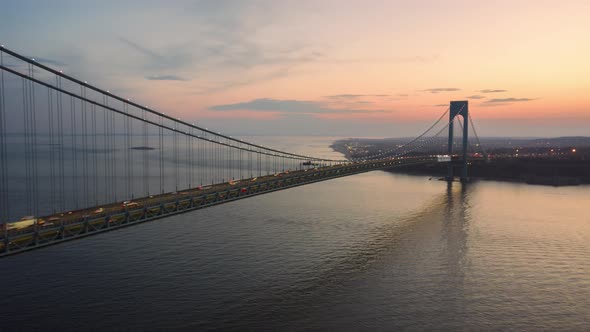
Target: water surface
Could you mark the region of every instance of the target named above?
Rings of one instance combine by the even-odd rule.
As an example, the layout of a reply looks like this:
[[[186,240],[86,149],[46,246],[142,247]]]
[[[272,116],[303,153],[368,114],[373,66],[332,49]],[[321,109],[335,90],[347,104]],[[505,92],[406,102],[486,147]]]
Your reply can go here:
[[[384,172],[371,172],[258,196],[0,259],[2,294],[0,298],[0,330],[42,329],[47,330],[155,330],[276,329],[295,330],[318,329],[351,330],[585,330],[590,323],[590,216],[585,207],[590,198],[590,186],[560,188],[480,181],[467,186]],[[326,150],[329,140],[317,147]]]

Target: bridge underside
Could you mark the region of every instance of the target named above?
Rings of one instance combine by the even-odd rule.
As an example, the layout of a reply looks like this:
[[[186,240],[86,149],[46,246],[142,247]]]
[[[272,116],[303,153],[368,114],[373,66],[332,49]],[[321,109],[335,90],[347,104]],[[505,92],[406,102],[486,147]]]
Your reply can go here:
[[[370,171],[410,165],[437,162],[436,156],[432,157],[404,158],[380,160],[358,163],[354,163],[296,171],[224,183],[154,196],[145,197],[134,200],[133,203],[124,207],[118,203],[74,211],[68,211],[38,218],[36,223],[27,227],[7,229],[0,236],[0,257],[30,250],[145,222],[173,215],[271,192],[308,184]]]

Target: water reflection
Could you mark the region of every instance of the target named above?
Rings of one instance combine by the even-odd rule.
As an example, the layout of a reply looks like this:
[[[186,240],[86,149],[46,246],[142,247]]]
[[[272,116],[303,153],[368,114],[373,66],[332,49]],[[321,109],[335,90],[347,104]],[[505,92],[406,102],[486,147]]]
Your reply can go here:
[[[287,288],[270,291],[262,286],[251,301],[255,306],[245,306],[240,315],[234,316],[227,326],[239,326],[244,320],[253,319],[257,321],[272,322],[274,317],[280,317],[289,324],[272,326],[278,328],[312,325],[321,328],[342,328],[354,326],[360,322],[343,323],[350,317],[358,317],[358,311],[379,307],[384,308],[402,306],[401,302],[391,302],[391,298],[382,298],[382,294],[371,295],[373,291],[382,292],[383,282],[392,293],[419,291],[408,286],[407,278],[414,278],[419,283],[429,283],[441,293],[437,297],[455,300],[464,298],[463,291],[465,271],[468,264],[469,193],[471,189],[468,184],[455,182],[446,184],[446,190],[422,203],[420,208],[411,211],[404,215],[392,214],[380,226],[370,230],[370,236],[363,241],[354,244],[327,259],[321,261],[311,269],[296,276],[296,281]],[[423,276],[417,275],[415,271],[391,270],[393,260],[402,266],[409,263],[414,268],[420,269],[423,263],[443,267],[434,272],[433,280],[422,280]],[[425,257],[421,250],[428,251],[433,244],[442,246],[442,250],[433,257]],[[383,322],[371,312],[367,316],[376,323],[375,328],[383,327]],[[348,298],[352,288],[356,296]],[[428,237],[428,243],[423,242],[422,236]],[[327,317],[338,317],[334,320],[326,320]],[[452,311],[461,312],[461,306]],[[375,287],[376,276],[380,285]],[[436,242],[432,237],[441,237]],[[212,319],[221,319],[224,314]]]

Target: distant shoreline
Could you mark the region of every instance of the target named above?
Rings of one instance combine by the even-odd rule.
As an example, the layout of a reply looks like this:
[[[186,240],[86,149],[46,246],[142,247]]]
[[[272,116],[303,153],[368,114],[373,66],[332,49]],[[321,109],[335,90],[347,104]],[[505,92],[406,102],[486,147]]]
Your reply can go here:
[[[580,158],[574,159],[560,158],[528,157],[526,158],[502,158],[494,159],[488,163],[481,161],[472,163],[469,167],[469,177],[474,180],[484,180],[552,186],[570,186],[590,184],[590,158]],[[436,164],[414,165],[401,166],[388,170],[389,172],[416,175],[420,175],[439,178],[447,176],[447,163],[438,163]],[[343,140],[333,142],[331,146],[333,150],[344,154],[346,158],[350,159],[351,155]],[[456,169],[455,175],[459,175],[459,169]]]

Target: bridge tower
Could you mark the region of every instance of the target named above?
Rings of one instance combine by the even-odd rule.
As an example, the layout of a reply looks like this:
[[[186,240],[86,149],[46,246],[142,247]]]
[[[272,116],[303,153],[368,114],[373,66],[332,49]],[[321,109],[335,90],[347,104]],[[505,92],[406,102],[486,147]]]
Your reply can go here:
[[[468,101],[450,101],[450,118],[448,142],[448,154],[452,156],[453,154],[453,145],[454,119],[457,115],[463,117],[462,151],[462,160],[461,181],[464,182],[468,180],[468,162],[467,158],[468,136],[469,113],[468,112]],[[448,165],[448,173],[447,180],[451,181],[454,177],[453,170],[454,166],[452,160]]]

